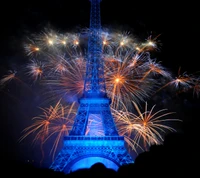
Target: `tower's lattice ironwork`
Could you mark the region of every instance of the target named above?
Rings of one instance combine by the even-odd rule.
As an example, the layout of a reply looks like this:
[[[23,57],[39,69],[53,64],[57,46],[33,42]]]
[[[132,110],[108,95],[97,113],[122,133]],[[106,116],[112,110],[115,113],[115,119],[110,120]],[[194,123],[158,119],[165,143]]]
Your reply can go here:
[[[130,163],[134,163],[131,157],[128,153],[125,147],[124,142],[124,137],[119,136],[111,113],[110,106],[110,100],[107,96],[104,75],[104,65],[102,57],[102,46],[101,29],[100,8],[100,4],[101,0],[90,0],[91,4],[90,19],[90,27],[88,43],[88,48],[85,79],[83,96],[79,101],[79,106],[77,114],[71,131],[68,136],[64,137],[64,144],[62,149],[57,156],[55,160],[49,168],[59,171],[63,171],[67,173],[71,170],[78,168],[85,167],[85,164],[89,165],[90,163],[101,162],[107,166],[108,162],[112,162],[115,167]],[[89,120],[96,121],[100,122],[95,126],[94,125],[89,127]],[[112,168],[112,165],[109,163],[108,167]],[[80,160],[84,160],[82,164]],[[87,159],[91,161],[86,162]]]

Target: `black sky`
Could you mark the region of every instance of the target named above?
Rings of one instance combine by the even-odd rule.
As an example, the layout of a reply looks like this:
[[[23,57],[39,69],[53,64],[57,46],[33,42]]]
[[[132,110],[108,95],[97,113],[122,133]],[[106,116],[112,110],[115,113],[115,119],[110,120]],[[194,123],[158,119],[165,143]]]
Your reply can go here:
[[[199,41],[199,31],[198,22],[199,24],[198,7],[197,2],[190,3],[186,1],[179,3],[172,1],[137,1],[123,0],[119,1],[113,0],[102,0],[101,5],[101,18],[102,26],[114,28],[117,28],[123,31],[129,31],[138,37],[145,40],[151,33],[156,35],[161,34],[160,39],[162,45],[157,59],[163,61],[164,66],[168,67],[174,71],[174,73],[178,72],[178,68],[181,67],[183,71],[187,71],[189,74],[200,70],[199,65],[198,45]],[[0,59],[1,75],[3,75],[4,70],[7,69],[15,63],[20,63],[22,59],[23,41],[28,34],[40,32],[48,24],[60,31],[67,32],[79,27],[89,27],[90,9],[90,4],[89,0],[60,0],[52,1],[42,0],[44,1],[35,0],[26,2],[18,1],[15,2],[7,1],[1,4],[0,10],[1,38]],[[5,96],[1,98],[1,107],[3,111],[1,111],[1,118],[8,118],[3,120],[3,128],[4,126],[3,135],[4,139],[3,143],[5,147],[2,149],[7,152],[4,156],[8,157],[10,154],[10,159],[14,158],[17,154],[22,153],[24,150],[17,146],[16,138],[20,135],[19,129],[12,129],[16,127],[25,128],[26,126],[26,121],[23,126],[19,124],[17,120],[12,120],[12,116],[16,117],[14,113],[17,109],[17,104],[11,107]],[[25,107],[28,113],[31,113],[32,109]],[[16,87],[15,92],[19,94]],[[195,117],[196,112],[191,117]],[[195,107],[199,107],[200,105],[195,105]],[[26,117],[25,115],[24,117],[24,122]]]

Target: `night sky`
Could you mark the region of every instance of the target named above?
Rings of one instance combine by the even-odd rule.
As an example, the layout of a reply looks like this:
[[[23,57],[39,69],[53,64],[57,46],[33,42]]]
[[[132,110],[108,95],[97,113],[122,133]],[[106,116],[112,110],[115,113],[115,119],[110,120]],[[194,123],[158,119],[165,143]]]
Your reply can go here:
[[[136,1],[124,0],[120,1],[112,0],[102,0],[101,5],[101,22],[103,27],[116,28],[122,31],[129,31],[144,41],[150,34],[161,34],[160,39],[162,45],[157,55],[158,60],[166,67],[171,69],[176,74],[180,66],[182,71],[186,71],[188,74],[200,71],[198,50],[199,35],[197,2],[193,3],[186,1],[179,3],[164,1],[166,2],[158,1]],[[89,27],[90,9],[90,4],[89,0],[75,0],[69,1],[65,0],[47,1],[48,0],[41,1],[35,0],[33,1],[26,1],[25,3],[17,1],[15,2],[7,1],[1,4],[0,11],[1,34],[0,67],[0,76],[4,75],[6,71],[12,67],[14,68],[26,61],[26,57],[23,52],[23,41],[25,37],[31,34],[40,32],[45,26],[49,25],[62,32],[72,31],[78,27]],[[36,154],[33,148],[28,149],[27,143],[19,145],[17,141],[21,133],[22,129],[26,127],[29,122],[27,118],[34,115],[34,110],[31,106],[35,104],[31,102],[32,96],[27,100],[23,107],[20,107],[18,102],[13,98],[9,100],[7,95],[1,91],[1,113],[0,117],[2,122],[1,127],[1,131],[3,135],[3,160],[12,161],[23,159],[31,159],[31,155]],[[184,100],[189,109],[185,113],[189,119],[187,119],[188,129],[193,130],[191,135],[195,135],[197,126],[195,126],[197,111],[200,107],[198,99],[193,99],[190,97]],[[12,90],[18,95],[22,95],[17,87]],[[30,97],[27,93],[24,97]]]

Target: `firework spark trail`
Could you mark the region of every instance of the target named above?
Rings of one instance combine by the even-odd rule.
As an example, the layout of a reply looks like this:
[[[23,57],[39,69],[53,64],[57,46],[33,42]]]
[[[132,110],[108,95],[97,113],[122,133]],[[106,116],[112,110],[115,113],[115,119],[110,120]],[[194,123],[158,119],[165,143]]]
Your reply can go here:
[[[151,74],[156,75],[160,74],[161,75],[166,78],[171,78],[171,73],[166,70],[160,63],[156,63],[156,60],[153,60],[149,59],[148,63],[146,64],[148,67],[149,68],[145,73],[143,77],[144,80],[147,76]]]
[[[28,71],[27,74],[29,77],[30,75],[32,79],[33,78],[34,83],[35,82],[40,79],[41,79],[43,72],[43,70],[45,66],[45,64],[40,61],[36,60],[37,59],[32,59],[26,67]]]
[[[185,72],[181,74],[180,72],[180,68],[179,67],[178,74],[176,77],[173,78],[172,76],[171,80],[161,87],[154,93],[156,93],[163,89],[167,87],[169,87],[176,90],[176,94],[183,93],[183,92],[187,92],[191,89],[193,89],[193,93],[196,93],[197,97],[199,93],[198,86],[199,77],[197,76],[192,75],[194,74],[190,74],[190,75]]]
[[[62,57],[62,61],[66,61],[65,64],[64,70],[60,71],[59,72],[56,68],[56,72],[53,67],[49,67],[50,71],[55,71],[45,79],[43,84],[44,86],[48,86],[52,89],[51,90],[45,91],[46,100],[50,101],[57,100],[57,98],[66,98],[66,102],[70,102],[72,100],[69,98],[79,98],[82,96],[84,85],[85,62],[84,58],[79,57],[81,58],[76,58],[75,60],[71,60],[67,61],[63,58]]]
[[[132,149],[137,150],[135,147],[140,146],[140,148],[144,148],[145,150],[149,149],[146,147],[149,146],[153,144],[160,144],[163,142],[163,138],[162,133],[166,133],[168,131],[173,132],[177,131],[174,128],[167,125],[168,122],[181,121],[181,120],[173,118],[166,118],[166,116],[173,114],[175,114],[175,112],[167,112],[166,113],[167,109],[162,109],[155,112],[154,113],[155,104],[149,111],[147,107],[147,101],[145,104],[145,110],[143,113],[139,108],[138,106],[134,101],[133,104],[137,112],[137,115],[132,112],[128,111],[125,105],[122,106],[124,106],[123,110],[115,110],[113,109],[114,118],[116,119],[116,125],[118,129],[120,135],[124,135],[129,138],[133,139],[129,140],[132,144]],[[141,141],[143,142],[143,146],[141,145]]]
[[[53,135],[57,135],[52,147],[51,152],[52,154],[53,152],[53,157],[54,157],[56,149],[57,149],[59,142],[63,136],[64,136],[68,135],[73,125],[74,118],[76,114],[76,108],[74,108],[75,103],[73,103],[69,106],[64,106],[61,104],[61,100],[57,102],[58,103],[54,106],[55,107],[51,106],[48,108],[40,108],[43,112],[43,114],[39,116],[34,117],[33,120],[34,121],[32,125],[27,127],[23,130],[23,134],[20,138],[19,140],[20,142],[26,138],[28,136],[32,134],[35,134],[33,141],[34,144],[38,141],[40,141],[42,146],[48,139],[50,139]]]
[[[8,74],[4,75],[2,79],[0,81],[0,85],[3,86],[4,86],[12,80],[17,79],[16,77],[16,73],[18,72],[10,70],[9,69]]]
[[[150,97],[150,94],[153,89],[153,85],[148,85],[146,84],[150,82],[153,83],[153,79],[147,80],[142,80],[142,73],[138,74],[135,70],[134,68],[129,68],[129,63],[125,63],[115,62],[113,65],[113,63],[109,65],[110,66],[106,68],[105,76],[107,89],[108,96],[112,99],[112,103],[113,107],[119,108],[118,107],[121,100],[129,105],[128,103],[130,103],[130,98],[134,98],[135,101],[142,101],[146,98]],[[146,85],[146,88],[142,87],[142,86]]]
[[[30,92],[30,93],[35,95],[34,91],[32,89],[26,82],[21,79],[22,78],[19,73],[21,73],[15,70],[10,70],[9,69],[8,74],[6,74],[1,78],[0,82],[1,92],[3,92],[5,87],[7,89],[9,90],[9,87],[8,85],[13,83],[14,81],[17,85],[18,83],[22,86],[25,87],[26,90]],[[18,99],[12,95],[10,91],[8,94],[7,92],[7,94],[16,99]],[[7,85],[8,87],[6,87]],[[5,91],[4,93],[6,93]]]

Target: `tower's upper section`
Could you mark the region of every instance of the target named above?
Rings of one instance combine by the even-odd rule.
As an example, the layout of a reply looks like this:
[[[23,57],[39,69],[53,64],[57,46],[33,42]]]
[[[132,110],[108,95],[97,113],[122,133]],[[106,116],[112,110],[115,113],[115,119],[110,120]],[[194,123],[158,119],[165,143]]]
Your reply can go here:
[[[93,97],[97,97],[97,98],[106,96],[106,91],[104,75],[104,65],[102,57],[102,44],[101,31],[100,4],[101,0],[90,0],[91,4],[90,17],[90,27],[89,31],[88,48],[86,72],[84,87],[84,97],[88,98]]]
[[[100,30],[101,30],[101,23],[100,8],[100,4],[101,0],[90,0],[91,4],[90,15],[90,30],[95,30],[93,29]]]

